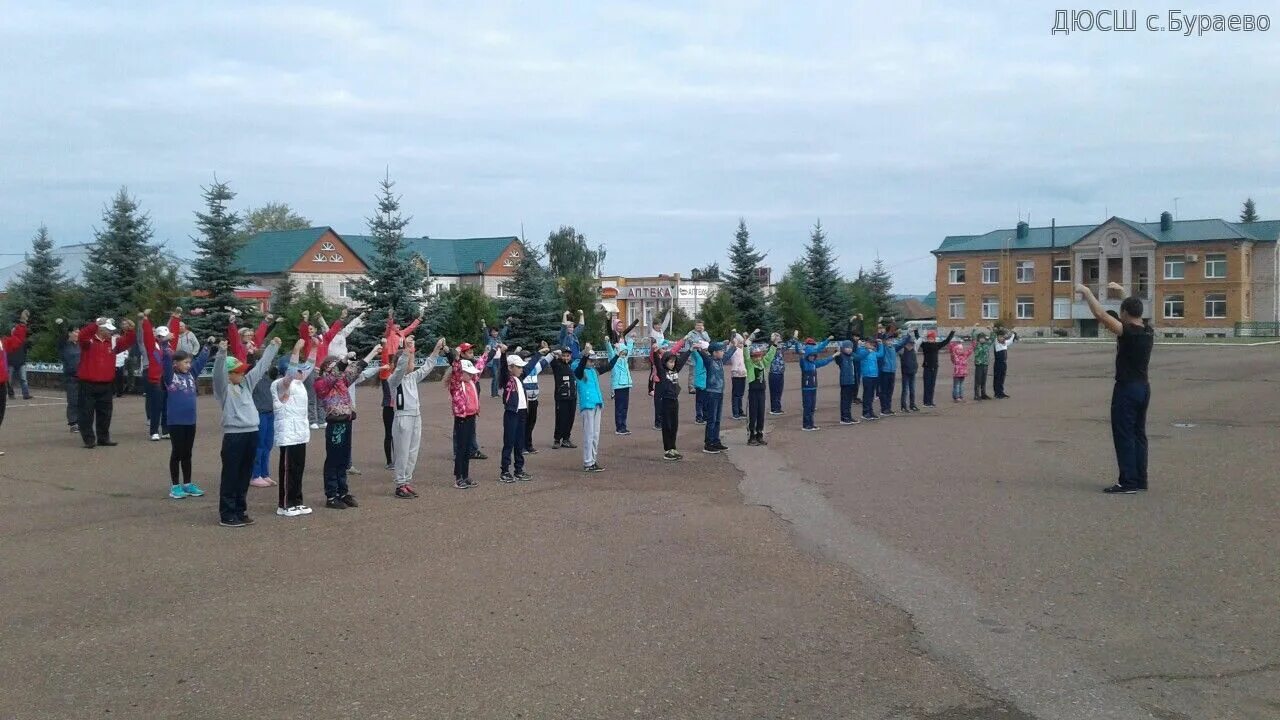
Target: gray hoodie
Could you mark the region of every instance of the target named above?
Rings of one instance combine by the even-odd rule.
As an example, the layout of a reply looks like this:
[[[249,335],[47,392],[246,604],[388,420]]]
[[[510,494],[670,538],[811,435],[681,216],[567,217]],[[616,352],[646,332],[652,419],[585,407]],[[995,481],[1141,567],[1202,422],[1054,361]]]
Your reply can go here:
[[[215,397],[221,408],[221,426],[224,434],[255,432],[259,429],[259,415],[252,391],[271,366],[277,354],[277,346],[273,343],[267,345],[257,363],[245,374],[244,381],[238,385],[232,385],[229,381],[226,365],[227,351],[221,348],[215,357],[213,367],[213,388]]]
[[[392,394],[395,416],[420,416],[418,385],[435,367],[438,353],[434,349],[419,369],[408,371],[408,353],[400,351],[394,371],[387,381]]]

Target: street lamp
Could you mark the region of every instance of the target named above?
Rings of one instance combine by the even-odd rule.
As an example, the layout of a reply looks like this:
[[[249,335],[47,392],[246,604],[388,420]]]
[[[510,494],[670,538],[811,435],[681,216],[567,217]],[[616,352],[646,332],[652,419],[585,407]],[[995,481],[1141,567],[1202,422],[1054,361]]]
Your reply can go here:
[[[477,259],[474,264],[476,273],[480,276],[480,282],[482,293],[485,294],[485,281],[484,274],[486,263],[482,260]]]

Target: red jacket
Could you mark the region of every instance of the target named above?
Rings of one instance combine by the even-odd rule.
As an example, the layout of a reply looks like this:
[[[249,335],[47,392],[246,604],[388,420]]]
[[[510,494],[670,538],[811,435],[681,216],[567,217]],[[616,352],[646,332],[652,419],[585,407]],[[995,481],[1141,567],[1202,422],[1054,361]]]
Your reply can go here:
[[[389,315],[384,337],[381,362],[382,366],[394,366],[393,356],[397,353],[405,338],[412,334],[420,324],[421,318],[417,318],[406,327],[402,329],[395,322],[394,315]],[[382,370],[379,374],[380,380],[387,380],[391,374],[391,370]]]
[[[322,334],[319,344],[317,358],[324,359],[328,357],[329,347],[332,341],[341,330],[344,324],[341,320],[336,320],[329,328],[326,332]],[[310,348],[303,348],[305,350]]]
[[[128,349],[136,340],[136,331],[130,330],[119,336],[111,336],[104,340],[97,337],[98,325],[92,322],[80,330],[78,339],[81,349],[81,360],[78,372],[78,379],[85,382],[100,383],[113,382],[115,377],[115,354]]]
[[[304,343],[300,357],[305,359],[311,357],[311,353],[316,341],[314,336],[308,333],[309,322],[306,320],[302,320],[298,328],[299,337]],[[320,360],[325,359],[317,355]]]
[[[240,331],[234,320],[228,324],[227,337],[229,352],[241,362],[248,362],[248,354],[247,349],[240,338]],[[260,350],[263,346],[269,329],[268,325],[264,319],[259,325],[254,335],[254,343]],[[174,337],[176,338],[176,331]]]
[[[7,354],[20,349],[26,341],[27,331],[27,324],[19,323],[13,329],[12,334],[7,337],[0,337],[0,384],[6,384],[9,379],[9,372]]]
[[[144,317],[141,324],[142,330],[142,349],[146,354],[146,359],[148,364],[146,369],[148,382],[155,384],[161,383],[163,376],[162,357],[154,332],[153,325],[148,317]]]

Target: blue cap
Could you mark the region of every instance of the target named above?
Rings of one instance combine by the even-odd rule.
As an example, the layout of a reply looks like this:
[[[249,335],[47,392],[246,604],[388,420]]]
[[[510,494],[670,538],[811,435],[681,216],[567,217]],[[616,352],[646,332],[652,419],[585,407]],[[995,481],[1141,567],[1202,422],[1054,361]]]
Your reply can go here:
[[[708,350],[713,353],[719,351],[725,350],[725,346],[723,342],[716,341],[709,344]]]

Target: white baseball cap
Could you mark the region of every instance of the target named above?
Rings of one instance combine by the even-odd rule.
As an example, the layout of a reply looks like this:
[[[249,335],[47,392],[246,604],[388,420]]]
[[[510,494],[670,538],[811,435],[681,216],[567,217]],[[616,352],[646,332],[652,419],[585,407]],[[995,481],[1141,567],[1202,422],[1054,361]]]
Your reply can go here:
[[[525,360],[519,356],[514,354],[509,354],[506,358],[506,363],[510,366],[523,367],[527,364]]]
[[[171,333],[167,326],[160,326],[155,328],[154,333],[155,337],[159,339],[168,339]]]
[[[481,374],[481,370],[477,369],[472,361],[465,359],[463,359],[460,364],[461,369],[468,374],[477,375]]]
[[[96,323],[101,329],[104,329],[109,332],[115,332],[117,329],[111,319],[107,318],[99,318]]]

